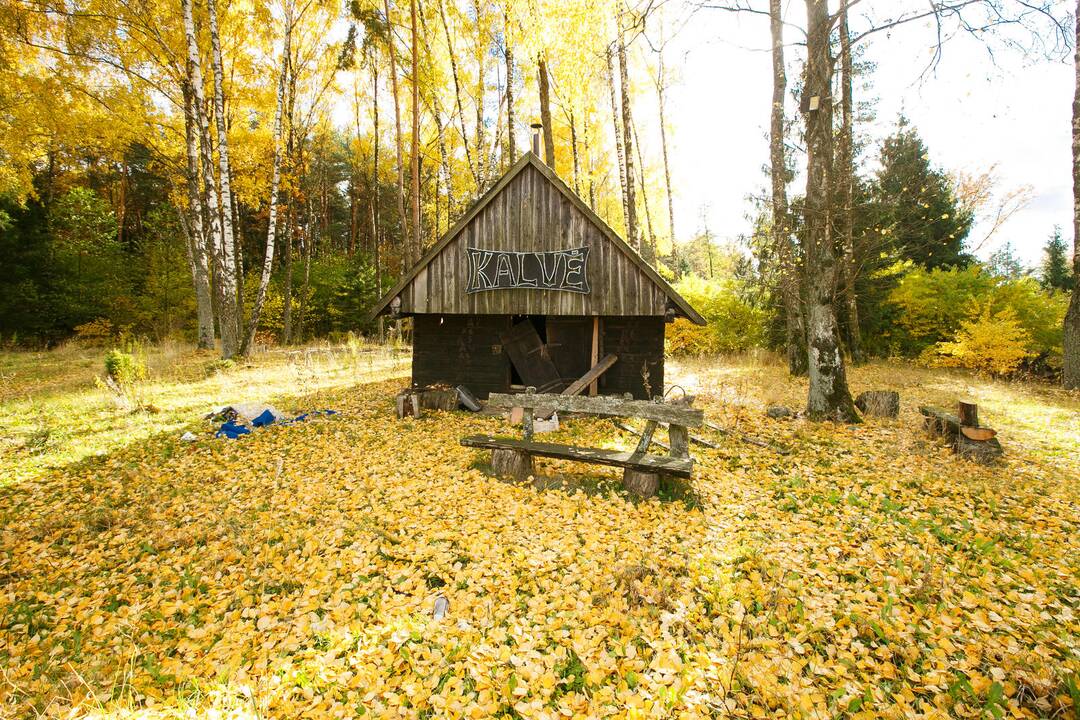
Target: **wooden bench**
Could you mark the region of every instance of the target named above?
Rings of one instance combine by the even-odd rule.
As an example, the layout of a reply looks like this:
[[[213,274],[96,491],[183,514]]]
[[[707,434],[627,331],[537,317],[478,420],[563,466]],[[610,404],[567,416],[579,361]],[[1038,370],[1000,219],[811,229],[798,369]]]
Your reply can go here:
[[[688,402],[665,403],[661,401],[643,401],[611,397],[587,397],[535,393],[531,387],[524,394],[490,394],[488,407],[510,410],[516,407],[524,409],[522,439],[507,438],[482,435],[465,437],[460,442],[465,446],[492,450],[492,465],[495,472],[520,480],[534,474],[533,457],[539,456],[620,467],[624,469],[624,485],[635,494],[648,495],[655,493],[661,476],[690,478],[694,462],[689,453],[689,427],[702,427],[704,421],[703,410],[691,408]],[[533,441],[533,416],[539,409],[599,416],[645,419],[646,424],[636,449],[630,452],[539,442]],[[654,433],[659,423],[666,423],[669,428],[670,451],[667,456],[647,454]]]

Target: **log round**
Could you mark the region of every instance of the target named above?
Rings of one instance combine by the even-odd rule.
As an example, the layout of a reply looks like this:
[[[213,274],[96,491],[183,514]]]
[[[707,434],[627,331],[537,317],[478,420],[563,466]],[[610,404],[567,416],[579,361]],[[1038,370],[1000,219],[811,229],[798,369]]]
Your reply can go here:
[[[632,494],[641,498],[648,498],[655,495],[659,487],[660,475],[655,473],[648,473],[626,468],[628,469],[624,469],[623,482],[625,489]]]
[[[493,449],[491,462],[494,473],[500,476],[513,478],[518,481],[526,480],[530,476],[535,474],[532,455],[520,451],[507,449]]]
[[[898,417],[900,405],[899,393],[895,391],[879,390],[861,392],[855,400],[856,407],[865,414],[870,416],[894,418]]]

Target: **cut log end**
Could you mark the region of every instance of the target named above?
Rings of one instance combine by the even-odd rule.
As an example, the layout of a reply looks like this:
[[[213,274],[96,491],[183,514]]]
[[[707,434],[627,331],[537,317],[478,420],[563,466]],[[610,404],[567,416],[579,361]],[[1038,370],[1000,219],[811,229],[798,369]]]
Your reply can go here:
[[[509,449],[494,449],[492,453],[491,463],[494,473],[502,477],[510,478],[516,481],[523,481],[534,474],[533,457],[527,453]]]

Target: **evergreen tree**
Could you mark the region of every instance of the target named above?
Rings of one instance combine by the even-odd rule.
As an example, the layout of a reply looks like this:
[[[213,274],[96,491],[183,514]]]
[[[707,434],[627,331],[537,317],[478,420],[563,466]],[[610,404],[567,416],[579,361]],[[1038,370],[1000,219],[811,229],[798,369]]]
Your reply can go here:
[[[1041,282],[1044,288],[1070,291],[1076,282],[1070,270],[1070,260],[1068,256],[1068,247],[1061,235],[1061,226],[1055,226],[1053,234],[1049,237],[1044,248],[1044,257],[1041,269]]]
[[[974,260],[964,249],[964,243],[973,223],[973,213],[959,206],[951,182],[945,173],[931,165],[929,158],[929,150],[916,130],[901,116],[896,132],[884,141],[880,157],[881,168],[876,176],[872,192],[880,233],[889,247],[897,253],[900,259],[908,259],[928,269],[944,267],[964,267]]]
[[[1028,270],[1017,256],[1011,242],[1007,242],[991,254],[986,265],[988,271],[993,275],[1008,279],[1018,279],[1028,274]]]

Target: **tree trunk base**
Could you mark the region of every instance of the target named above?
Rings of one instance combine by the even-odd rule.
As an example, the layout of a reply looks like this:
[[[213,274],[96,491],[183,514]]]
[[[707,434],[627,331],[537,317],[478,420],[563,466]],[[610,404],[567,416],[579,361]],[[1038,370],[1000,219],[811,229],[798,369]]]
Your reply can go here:
[[[894,391],[877,390],[860,393],[856,399],[855,404],[858,409],[869,416],[894,418],[898,417],[900,404],[899,393]]]
[[[961,433],[956,436],[954,448],[957,455],[973,461],[983,465],[990,465],[1003,455],[1003,449],[999,441],[995,437],[987,440],[971,440]]]
[[[659,488],[660,480],[660,475],[655,473],[648,473],[630,469],[624,469],[623,478],[623,484],[625,489],[633,495],[640,498],[648,498],[654,496]]]
[[[532,456],[521,451],[506,449],[494,449],[492,453],[491,463],[494,473],[502,477],[508,477],[518,481],[526,480],[530,476],[534,475],[534,466]]]

